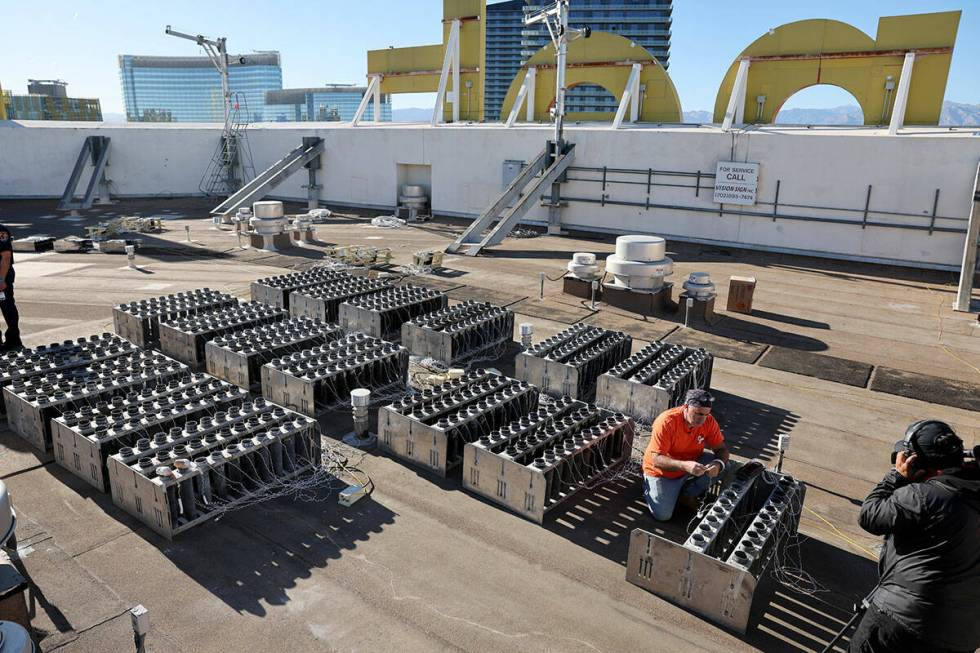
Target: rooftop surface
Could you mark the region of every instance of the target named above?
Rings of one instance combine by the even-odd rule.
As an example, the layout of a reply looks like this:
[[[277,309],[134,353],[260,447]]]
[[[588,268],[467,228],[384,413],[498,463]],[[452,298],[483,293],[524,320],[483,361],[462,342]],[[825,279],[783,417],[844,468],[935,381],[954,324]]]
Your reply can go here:
[[[127,609],[141,602],[151,615],[148,651],[359,650],[388,648],[394,641],[403,651],[611,651],[659,649],[681,651],[818,651],[847,620],[850,607],[875,583],[877,540],[855,525],[859,503],[887,468],[891,445],[914,419],[947,419],[971,446],[980,428],[980,328],[975,315],[953,313],[954,274],[895,268],[669,242],[677,282],[694,270],[710,272],[719,289],[718,309],[725,307],[729,275],[751,275],[758,279],[753,316],[727,314],[706,330],[687,329],[673,321],[647,319],[561,294],[561,281],[546,281],[543,301],[538,296],[539,272],[557,279],[573,252],[612,253],[615,239],[574,235],[509,240],[483,258],[447,257],[445,270],[412,281],[448,291],[451,300],[478,298],[511,308],[543,338],[581,321],[629,332],[637,348],[658,339],[706,347],[715,354],[716,413],[736,458],[771,461],[779,432],[792,436],[784,470],[809,484],[803,520],[802,565],[822,589],[812,594],[781,586],[757,605],[749,635],[739,638],[624,581],[628,535],[636,526],[680,538],[690,514],[658,526],[646,512],[637,479],[622,478],[576,497],[539,527],[461,490],[459,480],[439,480],[382,454],[347,451],[377,486],[372,496],[344,509],[330,496],[314,502],[275,500],[201,526],[170,542],[155,535],[56,464],[45,464],[9,431],[0,432],[0,475],[14,494],[22,561],[38,589],[37,626],[44,651],[113,651],[133,648]],[[28,346],[111,330],[111,308],[118,303],[207,286],[247,297],[249,281],[315,263],[323,257],[320,245],[276,254],[239,249],[234,234],[216,228],[206,218],[211,202],[184,199],[122,202],[72,218],[56,214],[53,201],[0,202],[0,220],[19,236],[82,234],[84,225],[120,215],[164,216],[165,233],[147,235],[133,271],[123,257],[104,254],[16,254],[17,296]],[[366,215],[342,214],[316,229],[320,242],[391,247],[397,264],[408,264],[415,250],[447,245],[462,229],[463,221],[442,220],[388,231],[371,226]],[[332,414],[322,422],[328,439],[351,430],[350,417]]]

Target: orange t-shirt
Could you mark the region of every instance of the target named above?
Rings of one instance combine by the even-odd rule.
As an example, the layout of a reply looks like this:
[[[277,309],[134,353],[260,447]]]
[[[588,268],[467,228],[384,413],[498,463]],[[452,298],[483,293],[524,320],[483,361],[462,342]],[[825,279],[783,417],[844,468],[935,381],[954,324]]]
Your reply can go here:
[[[679,471],[663,471],[653,466],[653,458],[655,454],[665,455],[676,460],[685,461],[697,460],[703,453],[705,448],[717,448],[725,442],[717,422],[710,414],[702,425],[693,429],[689,427],[683,416],[684,405],[665,411],[658,416],[653,424],[651,439],[643,458],[643,471],[646,476],[673,478],[679,478],[685,474]]]

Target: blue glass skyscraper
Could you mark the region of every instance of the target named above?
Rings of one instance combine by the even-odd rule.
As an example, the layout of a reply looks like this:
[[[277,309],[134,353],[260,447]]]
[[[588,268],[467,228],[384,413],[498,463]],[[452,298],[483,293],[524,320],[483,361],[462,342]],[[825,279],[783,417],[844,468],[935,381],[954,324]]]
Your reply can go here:
[[[522,65],[541,48],[551,41],[547,29],[543,24],[527,26],[523,24],[524,15],[538,12],[546,7],[540,0],[511,0],[487,6],[486,66],[487,70],[485,113],[487,120],[501,120],[500,109],[510,84]],[[573,0],[570,9],[570,26],[578,28],[589,26],[594,30],[615,33],[630,39],[651,52],[666,69],[669,63],[672,11],[672,0]],[[612,95],[600,87],[593,85],[578,85],[568,92],[568,113],[589,112],[615,112],[618,104]],[[515,33],[520,35],[517,45],[514,41]]]
[[[486,6],[486,39],[484,109],[486,121],[496,121],[501,119],[500,110],[512,81],[517,74],[523,62],[521,52],[525,0],[508,0]]]
[[[119,55],[120,76],[126,113],[128,121],[199,122],[223,122],[224,118],[220,75],[208,57],[171,57]],[[265,92],[282,88],[282,71],[278,52],[263,52],[243,55],[230,55],[229,84],[236,107],[251,123],[268,120],[265,103]]]

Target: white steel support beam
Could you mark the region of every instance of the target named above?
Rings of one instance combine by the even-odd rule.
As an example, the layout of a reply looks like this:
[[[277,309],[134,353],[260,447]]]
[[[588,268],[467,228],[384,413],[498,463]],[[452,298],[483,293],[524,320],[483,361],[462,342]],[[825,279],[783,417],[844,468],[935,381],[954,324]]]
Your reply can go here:
[[[536,67],[529,67],[528,74],[526,81],[527,87],[527,96],[525,100],[526,106],[526,122],[534,122],[536,87]]]
[[[454,19],[451,25],[450,34],[446,46],[437,94],[436,102],[433,112],[431,125],[436,126],[443,122],[444,105],[447,100],[453,103],[453,121],[459,121],[459,106],[460,94],[459,90],[460,34],[461,20]],[[447,91],[450,75],[451,74],[453,82],[453,88],[451,92]]]
[[[915,58],[915,52],[906,52],[896,94],[895,102],[892,113],[889,129],[889,135],[897,135],[898,131],[904,124],[904,119],[906,111],[911,80]]]
[[[630,122],[637,122],[639,115],[640,85],[640,77],[642,70],[642,65],[638,63],[634,63],[623,93],[621,99],[619,106],[611,127],[613,129],[619,129],[624,120],[628,108],[630,111]]]
[[[526,106],[526,122],[534,122],[534,103],[536,80],[536,67],[530,67],[523,81],[512,109],[506,121],[506,127],[512,127],[516,122],[522,108]]]
[[[967,229],[960,275],[957,298],[953,308],[958,311],[971,312],[971,302],[976,270],[978,247],[978,239],[980,239],[980,165],[978,165],[976,178],[974,187],[972,207]]]
[[[723,131],[727,131],[731,130],[733,123],[737,125],[743,123],[744,106],[750,61],[747,57],[739,61],[739,65],[722,126]]]
[[[351,123],[351,127],[356,127],[362,119],[369,103],[373,99],[375,100],[374,109],[374,118],[376,122],[380,122],[380,86],[382,75],[369,75],[369,83],[367,88],[356,111]]]

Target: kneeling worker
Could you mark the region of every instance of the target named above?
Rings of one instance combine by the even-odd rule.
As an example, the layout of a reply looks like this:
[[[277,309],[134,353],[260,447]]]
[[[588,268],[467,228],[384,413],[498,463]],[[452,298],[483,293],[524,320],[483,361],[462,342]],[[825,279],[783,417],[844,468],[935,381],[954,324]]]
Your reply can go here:
[[[651,439],[643,458],[644,484],[644,496],[654,519],[667,522],[672,516],[679,499],[683,496],[682,503],[691,507],[696,498],[704,494],[710,483],[723,470],[730,457],[717,421],[710,414],[714,398],[706,390],[692,390],[687,393],[684,405],[667,410],[658,416],[653,425]],[[706,446],[714,453],[705,453]]]

